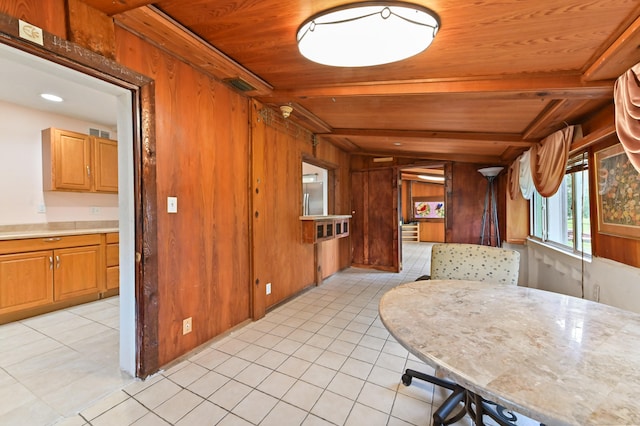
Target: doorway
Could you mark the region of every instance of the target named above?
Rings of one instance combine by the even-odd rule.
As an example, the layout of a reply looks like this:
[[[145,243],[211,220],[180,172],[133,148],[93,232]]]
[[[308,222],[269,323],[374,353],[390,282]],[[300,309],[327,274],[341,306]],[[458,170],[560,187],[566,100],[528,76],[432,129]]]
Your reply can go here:
[[[445,165],[440,164],[406,168],[401,169],[401,229],[403,241],[426,242],[436,243],[445,242],[446,218],[447,205],[446,198],[446,188]]]
[[[3,62],[2,77],[6,83],[11,80],[12,84],[4,84],[0,92],[0,98],[3,102],[16,105],[25,111],[44,111],[47,116],[68,117],[66,123],[79,122],[93,123],[117,134],[119,182],[116,219],[119,223],[120,267],[120,343],[119,348],[120,368],[134,378],[136,373],[135,272],[135,231],[133,151],[134,118],[132,114],[134,102],[131,90],[102,80],[0,42],[0,56]],[[43,91],[66,94],[68,102],[62,102],[56,105],[44,103],[38,96]],[[42,199],[31,200],[42,214],[46,216],[46,202]],[[107,212],[111,208],[94,207],[94,212]],[[39,158],[31,162],[36,164],[40,162]],[[99,202],[94,196],[92,202]],[[96,213],[95,220],[101,216]],[[25,126],[30,122],[26,118]]]

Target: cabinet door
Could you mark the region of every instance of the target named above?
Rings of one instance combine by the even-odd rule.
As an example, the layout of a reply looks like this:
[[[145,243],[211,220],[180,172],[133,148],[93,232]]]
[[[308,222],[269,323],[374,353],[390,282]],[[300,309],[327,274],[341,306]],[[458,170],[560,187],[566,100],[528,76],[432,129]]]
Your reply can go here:
[[[48,304],[53,302],[53,251],[37,251],[25,253],[0,256],[0,314],[3,314]]]
[[[100,261],[100,245],[88,246],[54,250],[55,259],[54,290],[54,297],[56,301],[68,299],[79,296],[96,293],[100,292],[100,281],[99,274],[101,262]]]
[[[100,192],[118,192],[118,165],[117,142],[112,140],[94,137],[94,156],[95,172],[94,176],[95,182],[95,191]]]
[[[57,129],[44,129],[43,134],[43,177],[45,190],[67,190],[90,191],[92,186],[91,171],[91,141],[89,136],[79,133]]]

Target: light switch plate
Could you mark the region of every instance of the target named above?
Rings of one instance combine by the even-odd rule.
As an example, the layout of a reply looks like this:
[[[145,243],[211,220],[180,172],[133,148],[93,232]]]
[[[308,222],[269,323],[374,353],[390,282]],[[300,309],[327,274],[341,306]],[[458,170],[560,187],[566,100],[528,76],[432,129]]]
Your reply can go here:
[[[170,213],[177,213],[177,197],[168,197],[167,200],[167,212]]]

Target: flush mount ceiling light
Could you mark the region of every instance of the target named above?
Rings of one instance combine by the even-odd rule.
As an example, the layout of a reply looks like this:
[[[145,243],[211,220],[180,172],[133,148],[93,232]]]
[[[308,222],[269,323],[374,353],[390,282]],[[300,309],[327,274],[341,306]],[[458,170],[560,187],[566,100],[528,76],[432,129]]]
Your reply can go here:
[[[298,47],[302,55],[315,62],[325,65],[347,67],[358,67],[378,65],[399,61],[420,53],[430,45],[440,26],[439,17],[432,11],[422,6],[402,2],[392,1],[383,2],[373,1],[345,5],[322,12],[306,20],[299,28],[297,34]]]

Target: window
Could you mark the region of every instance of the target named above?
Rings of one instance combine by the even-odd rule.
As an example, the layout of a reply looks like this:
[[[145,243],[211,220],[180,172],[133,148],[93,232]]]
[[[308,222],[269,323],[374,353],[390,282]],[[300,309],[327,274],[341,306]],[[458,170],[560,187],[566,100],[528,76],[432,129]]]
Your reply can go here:
[[[531,202],[531,226],[533,236],[545,241],[574,252],[582,252],[586,254],[591,254],[591,236],[588,175],[588,159],[586,153],[570,158],[563,181],[556,194],[550,197],[546,198],[535,192]]]

